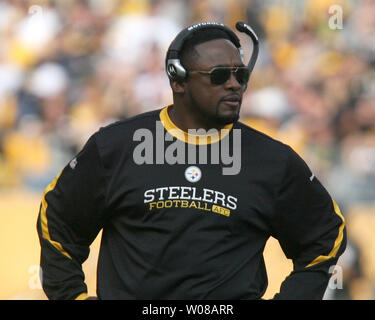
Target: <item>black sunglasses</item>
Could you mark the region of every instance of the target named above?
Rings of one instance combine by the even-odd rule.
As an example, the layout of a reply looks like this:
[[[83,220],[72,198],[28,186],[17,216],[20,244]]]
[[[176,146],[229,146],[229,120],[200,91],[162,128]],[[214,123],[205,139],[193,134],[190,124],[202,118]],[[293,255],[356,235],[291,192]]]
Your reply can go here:
[[[188,71],[191,72],[196,72],[210,75],[210,78],[211,84],[216,85],[221,85],[225,83],[230,77],[232,73],[236,76],[235,77],[239,84],[244,85],[246,85],[249,79],[250,73],[248,68],[246,67],[215,67],[209,71],[191,70]]]

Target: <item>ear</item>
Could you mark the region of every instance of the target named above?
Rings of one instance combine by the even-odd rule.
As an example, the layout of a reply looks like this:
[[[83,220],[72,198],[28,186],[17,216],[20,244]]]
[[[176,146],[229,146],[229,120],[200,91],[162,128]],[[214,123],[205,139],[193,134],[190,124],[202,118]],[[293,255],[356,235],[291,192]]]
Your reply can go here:
[[[174,93],[181,94],[185,93],[186,89],[186,81],[182,80],[171,80],[170,83],[172,90]]]

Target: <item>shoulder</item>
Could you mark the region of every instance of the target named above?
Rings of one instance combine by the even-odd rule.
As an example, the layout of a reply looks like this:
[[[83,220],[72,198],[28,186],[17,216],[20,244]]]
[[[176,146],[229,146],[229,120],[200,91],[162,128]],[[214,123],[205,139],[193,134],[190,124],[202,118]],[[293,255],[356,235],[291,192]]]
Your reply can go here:
[[[97,133],[98,136],[108,136],[115,135],[119,132],[126,131],[132,131],[141,128],[147,127],[151,127],[155,122],[155,121],[159,120],[159,114],[162,109],[158,109],[148,112],[144,113],[122,120],[117,121],[103,127],[101,127]]]
[[[249,126],[239,121],[238,121],[234,127],[234,129],[240,129],[241,131],[242,144],[247,148],[252,150],[256,150],[263,154],[270,154],[274,156],[276,152],[280,156],[288,157],[293,151],[291,147],[283,142],[273,138],[268,135]]]
[[[122,144],[126,141],[129,142],[132,140],[134,133],[137,129],[151,129],[155,127],[155,121],[160,120],[159,116],[161,109],[157,109],[149,112],[144,113],[122,120],[117,121],[105,126],[101,127],[94,135],[97,142],[99,146],[110,145],[115,146],[117,142]]]
[[[139,129],[148,129],[152,130],[155,126],[156,121],[159,120],[159,115],[161,108],[150,112],[140,114],[133,117],[117,121],[105,126],[101,127],[98,131],[94,133],[90,139],[94,140],[98,148],[100,156],[105,159],[115,159],[128,150],[130,150],[134,142],[133,139],[134,133]]]
[[[311,177],[312,173],[308,165],[305,161],[292,147],[285,143],[269,136],[242,123],[239,123],[239,128],[243,129],[244,134],[243,135],[245,141],[244,145],[249,147],[250,152],[253,154],[256,149],[256,153],[261,155],[262,160],[268,160],[272,164],[278,165],[285,171],[289,171],[298,174],[302,173]]]
[[[289,145],[281,141],[275,139],[267,135],[244,124],[239,122],[235,127],[241,129],[242,143],[242,152],[244,153],[248,163],[262,169],[262,173],[265,174],[269,172],[273,178],[271,179],[277,185],[283,181],[287,181],[286,183],[293,181],[295,182],[301,180],[311,182],[315,177],[305,160]]]

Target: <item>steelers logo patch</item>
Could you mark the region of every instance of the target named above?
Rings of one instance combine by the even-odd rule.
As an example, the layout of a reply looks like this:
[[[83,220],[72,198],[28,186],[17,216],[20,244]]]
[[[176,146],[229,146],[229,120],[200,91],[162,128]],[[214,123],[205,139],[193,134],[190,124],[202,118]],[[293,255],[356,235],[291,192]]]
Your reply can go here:
[[[188,181],[193,183],[197,182],[201,179],[202,175],[202,173],[200,169],[198,167],[194,166],[189,166],[185,171],[185,177],[187,180]]]

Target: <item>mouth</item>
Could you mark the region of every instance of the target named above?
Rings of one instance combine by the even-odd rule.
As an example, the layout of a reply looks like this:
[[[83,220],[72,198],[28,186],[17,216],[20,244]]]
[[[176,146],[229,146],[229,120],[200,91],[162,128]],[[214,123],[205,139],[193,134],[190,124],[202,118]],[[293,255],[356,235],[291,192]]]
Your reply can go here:
[[[234,107],[234,108],[239,106],[241,102],[241,97],[237,95],[229,95],[231,96],[227,96],[221,99],[221,102],[224,103],[229,106]]]

